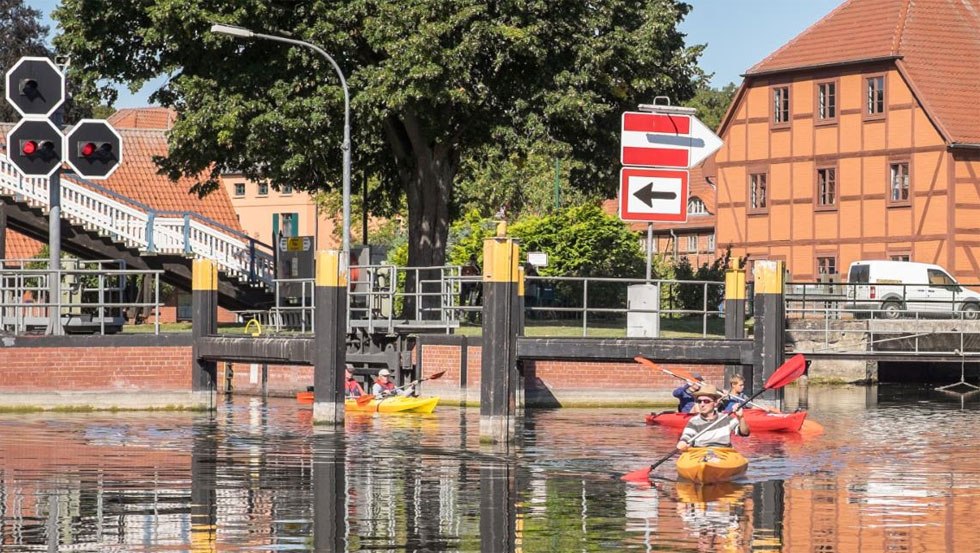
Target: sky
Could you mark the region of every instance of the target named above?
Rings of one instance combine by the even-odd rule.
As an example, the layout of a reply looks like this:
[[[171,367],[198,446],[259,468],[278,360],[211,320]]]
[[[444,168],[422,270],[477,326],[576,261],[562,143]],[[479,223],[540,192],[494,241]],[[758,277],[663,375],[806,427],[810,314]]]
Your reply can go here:
[[[707,44],[700,61],[701,67],[708,73],[714,73],[711,84],[718,88],[730,82],[740,83],[742,75],[747,69],[781,46],[839,5],[844,0],[687,0],[694,8],[679,28],[688,35],[687,44]],[[115,108],[148,106],[148,95],[165,81],[160,79],[150,83],[134,95],[123,85],[118,86],[119,94]],[[59,4],[59,0],[29,0],[26,4],[42,11],[44,18],[43,22],[50,27],[50,37],[59,32],[50,17],[51,11]]]

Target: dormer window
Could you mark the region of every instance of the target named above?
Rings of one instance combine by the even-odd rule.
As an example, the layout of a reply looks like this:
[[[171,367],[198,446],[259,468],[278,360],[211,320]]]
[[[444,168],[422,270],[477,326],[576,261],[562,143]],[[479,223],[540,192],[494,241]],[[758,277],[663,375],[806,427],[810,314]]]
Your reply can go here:
[[[708,211],[704,202],[700,199],[696,197],[691,197],[688,202],[687,209],[689,215],[707,215]]]

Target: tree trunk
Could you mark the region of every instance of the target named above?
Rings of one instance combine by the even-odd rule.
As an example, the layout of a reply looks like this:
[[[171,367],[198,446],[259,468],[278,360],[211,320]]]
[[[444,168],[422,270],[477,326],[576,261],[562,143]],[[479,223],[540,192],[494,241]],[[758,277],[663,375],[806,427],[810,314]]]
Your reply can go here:
[[[396,154],[399,176],[406,192],[408,211],[408,266],[415,268],[432,268],[410,270],[406,279],[406,292],[410,294],[417,292],[424,295],[406,298],[406,317],[410,319],[438,319],[444,315],[440,312],[441,268],[445,264],[449,222],[449,205],[454,177],[458,169],[458,156],[453,147],[442,143],[434,143],[428,139],[414,114],[410,112],[399,120],[389,119],[386,125],[386,135]]]

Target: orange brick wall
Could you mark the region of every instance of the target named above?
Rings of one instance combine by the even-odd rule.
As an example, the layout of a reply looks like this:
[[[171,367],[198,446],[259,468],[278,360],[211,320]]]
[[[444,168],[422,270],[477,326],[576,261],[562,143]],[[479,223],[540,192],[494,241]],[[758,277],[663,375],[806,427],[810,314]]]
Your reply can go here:
[[[32,391],[30,392],[150,390],[189,391],[191,386],[191,348],[187,346],[167,347],[118,347],[14,347],[0,348],[0,392]]]

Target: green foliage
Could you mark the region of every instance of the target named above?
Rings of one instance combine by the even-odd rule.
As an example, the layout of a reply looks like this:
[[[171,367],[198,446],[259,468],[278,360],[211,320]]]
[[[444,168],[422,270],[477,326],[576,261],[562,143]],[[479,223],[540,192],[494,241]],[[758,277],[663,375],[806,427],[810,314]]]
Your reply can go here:
[[[673,288],[673,298],[679,309],[698,311],[707,310],[715,310],[724,299],[724,286],[697,284],[680,284]],[[675,273],[675,278],[682,281],[686,280],[701,281],[724,282],[725,274],[731,255],[730,248],[723,255],[715,259],[711,264],[705,263],[695,270],[687,257],[683,257],[676,266]],[[705,304],[705,292],[707,292],[707,301]]]
[[[733,99],[737,89],[736,83],[730,83],[719,89],[712,88],[703,81],[695,95],[689,100],[682,104],[686,106],[696,108],[698,118],[709,128],[714,130],[718,129],[720,123]]]
[[[541,217],[528,217],[510,226],[510,233],[521,240],[523,251],[541,251],[548,254],[550,264],[540,271],[542,276],[625,277],[642,277],[644,258],[636,235],[620,219],[606,214],[597,205],[583,205],[569,208],[552,215]]]
[[[483,263],[483,244],[485,239],[495,235],[496,225],[495,221],[482,217],[477,210],[471,209],[451,225],[449,237],[449,252],[447,261],[451,265],[464,265],[472,256],[476,256],[478,264],[482,267]]]
[[[610,194],[616,184],[620,113],[661,93],[683,101],[692,96],[703,75],[696,63],[703,46],[688,47],[677,27],[691,7],[676,0],[633,0],[490,2],[478,0],[446,0],[315,2],[156,0],[122,1],[64,0],[54,15],[64,32],[54,40],[60,51],[73,56],[72,74],[81,84],[80,97],[115,101],[110,80],[127,83],[133,91],[161,74],[171,77],[150,99],[177,109],[179,116],[170,134],[169,156],[157,161],[167,176],[198,179],[192,190],[204,194],[217,188],[221,172],[240,169],[248,179],[305,190],[327,190],[340,185],[344,98],[332,65],[314,51],[267,40],[243,40],[209,33],[211,22],[222,22],[315,44],[333,56],[348,81],[351,95],[353,144],[357,170],[378,176],[377,210],[406,198],[411,264],[442,265],[457,174],[465,160],[473,160],[472,181],[478,187],[496,178],[480,166],[497,159],[529,160],[532,171],[517,171],[491,199],[536,205],[542,200],[524,199],[514,191],[517,182],[537,179],[559,152],[567,162],[569,188]],[[467,208],[476,194],[461,195]],[[538,142],[551,145],[539,152]]]

